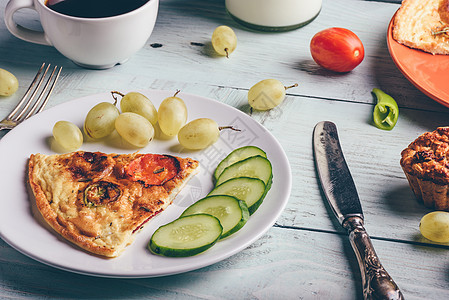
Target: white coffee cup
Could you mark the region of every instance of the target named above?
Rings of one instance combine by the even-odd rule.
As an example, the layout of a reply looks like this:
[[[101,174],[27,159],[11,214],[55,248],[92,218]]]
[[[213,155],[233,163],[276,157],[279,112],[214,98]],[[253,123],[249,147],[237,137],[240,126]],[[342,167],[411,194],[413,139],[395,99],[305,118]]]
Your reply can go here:
[[[136,52],[143,47],[153,31],[158,12],[159,0],[150,0],[142,6],[128,13],[116,16],[100,18],[86,18],[74,17],[56,12],[45,5],[45,0],[10,0],[5,9],[5,22],[9,31],[17,37],[26,41],[39,44],[53,46],[62,54],[80,66],[96,69],[106,69],[125,62]],[[26,28],[16,23],[13,19],[14,12],[26,8],[34,9],[38,12],[43,30],[37,31]]]

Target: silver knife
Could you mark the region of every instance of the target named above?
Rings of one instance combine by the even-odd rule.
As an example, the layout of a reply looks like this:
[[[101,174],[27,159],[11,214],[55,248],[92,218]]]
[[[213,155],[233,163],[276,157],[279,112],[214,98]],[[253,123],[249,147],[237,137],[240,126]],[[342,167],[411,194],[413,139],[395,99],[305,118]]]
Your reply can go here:
[[[361,273],[364,299],[404,299],[401,292],[396,284],[381,264],[372,244],[369,236],[364,227],[364,218],[361,205],[356,188],[343,154],[339,141],[337,129],[334,123],[328,121],[324,121],[317,124],[314,129],[313,138],[314,155],[315,163],[322,189],[335,215],[340,223],[348,232],[350,241],[358,261]]]

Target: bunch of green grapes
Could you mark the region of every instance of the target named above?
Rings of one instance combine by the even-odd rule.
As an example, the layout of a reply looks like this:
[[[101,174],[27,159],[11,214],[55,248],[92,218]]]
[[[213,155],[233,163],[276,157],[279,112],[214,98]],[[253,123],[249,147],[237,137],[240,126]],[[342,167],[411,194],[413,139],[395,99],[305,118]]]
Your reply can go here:
[[[101,102],[90,109],[86,116],[83,127],[85,135],[93,139],[99,139],[107,137],[115,130],[127,142],[137,147],[143,147],[149,143],[154,137],[154,129],[153,125],[157,123],[157,112],[153,104],[147,97],[140,93],[135,92],[131,92],[125,95],[115,91],[112,94],[115,103]],[[82,134],[74,124],[70,125],[64,122],[59,122],[54,125],[53,134],[56,141],[66,149],[72,151],[77,149],[83,144]],[[116,106],[118,100],[116,94],[123,96],[120,103],[121,112]]]
[[[157,111],[149,99],[140,93],[132,92],[125,95],[113,90],[114,103],[102,102],[94,106],[87,114],[83,126],[85,134],[92,139],[99,139],[107,137],[115,130],[128,143],[136,147],[145,147],[155,136],[154,126],[157,122],[162,133],[169,137],[178,136],[178,141],[183,147],[194,150],[204,149],[219,140],[220,130],[227,129],[239,130],[230,126],[220,127],[214,120],[207,118],[196,119],[187,124],[187,107],[183,100],[178,97],[179,90],[174,95],[163,100]],[[79,148],[83,142],[83,135],[77,126],[69,122],[61,121],[56,123],[53,132],[56,141],[65,148],[72,151]],[[117,95],[123,96],[120,103],[121,112],[116,106],[118,100]]]
[[[252,86],[248,92],[248,102],[251,107],[258,110],[268,110],[273,108],[277,106],[283,102],[285,98],[287,89],[298,86],[298,84],[286,87],[278,80],[274,79],[266,79],[259,82]]]

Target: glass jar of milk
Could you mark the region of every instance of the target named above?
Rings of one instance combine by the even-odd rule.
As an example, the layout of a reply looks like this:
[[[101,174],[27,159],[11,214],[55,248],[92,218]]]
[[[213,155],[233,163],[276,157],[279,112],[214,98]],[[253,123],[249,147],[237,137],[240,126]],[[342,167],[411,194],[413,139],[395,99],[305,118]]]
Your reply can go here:
[[[226,0],[226,9],[233,18],[240,23],[250,28],[265,31],[285,31],[295,29],[304,26],[313,20],[320,12],[322,4],[322,0]]]

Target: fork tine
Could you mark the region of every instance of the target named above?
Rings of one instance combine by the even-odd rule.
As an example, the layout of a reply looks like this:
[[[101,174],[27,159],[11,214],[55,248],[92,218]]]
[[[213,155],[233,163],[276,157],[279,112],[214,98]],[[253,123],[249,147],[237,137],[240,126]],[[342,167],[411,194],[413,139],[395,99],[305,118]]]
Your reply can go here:
[[[0,121],[0,130],[10,130],[26,119],[42,111],[46,105],[54,89],[62,70],[62,67],[55,66],[49,77],[46,81],[45,85],[41,88],[50,66],[49,63],[45,69],[46,63],[43,63],[33,80],[25,94],[16,106],[7,117]],[[33,101],[39,90],[40,92],[36,101]]]
[[[33,80],[28,88],[26,92],[17,105],[10,113],[6,118],[7,119],[13,119],[14,116],[19,110],[24,103],[28,96],[38,79],[41,73],[45,66],[45,63],[43,63],[38,71],[35,76]]]
[[[28,100],[25,104],[23,108],[21,108],[20,112],[12,118],[15,121],[21,122],[22,121],[26,118],[23,118],[23,117],[29,108],[36,95],[40,88],[45,78],[50,67],[50,63],[45,70],[37,84]]]
[[[28,119],[31,116],[42,111],[46,105],[51,94],[52,93],[56,83],[62,70],[62,67],[55,66],[47,81],[42,90],[38,98],[35,102],[34,104],[27,114],[24,119]],[[50,88],[48,92],[45,97],[46,98],[43,97],[50,86]],[[55,73],[58,68],[58,71],[55,76]],[[50,85],[51,82],[51,87]]]

